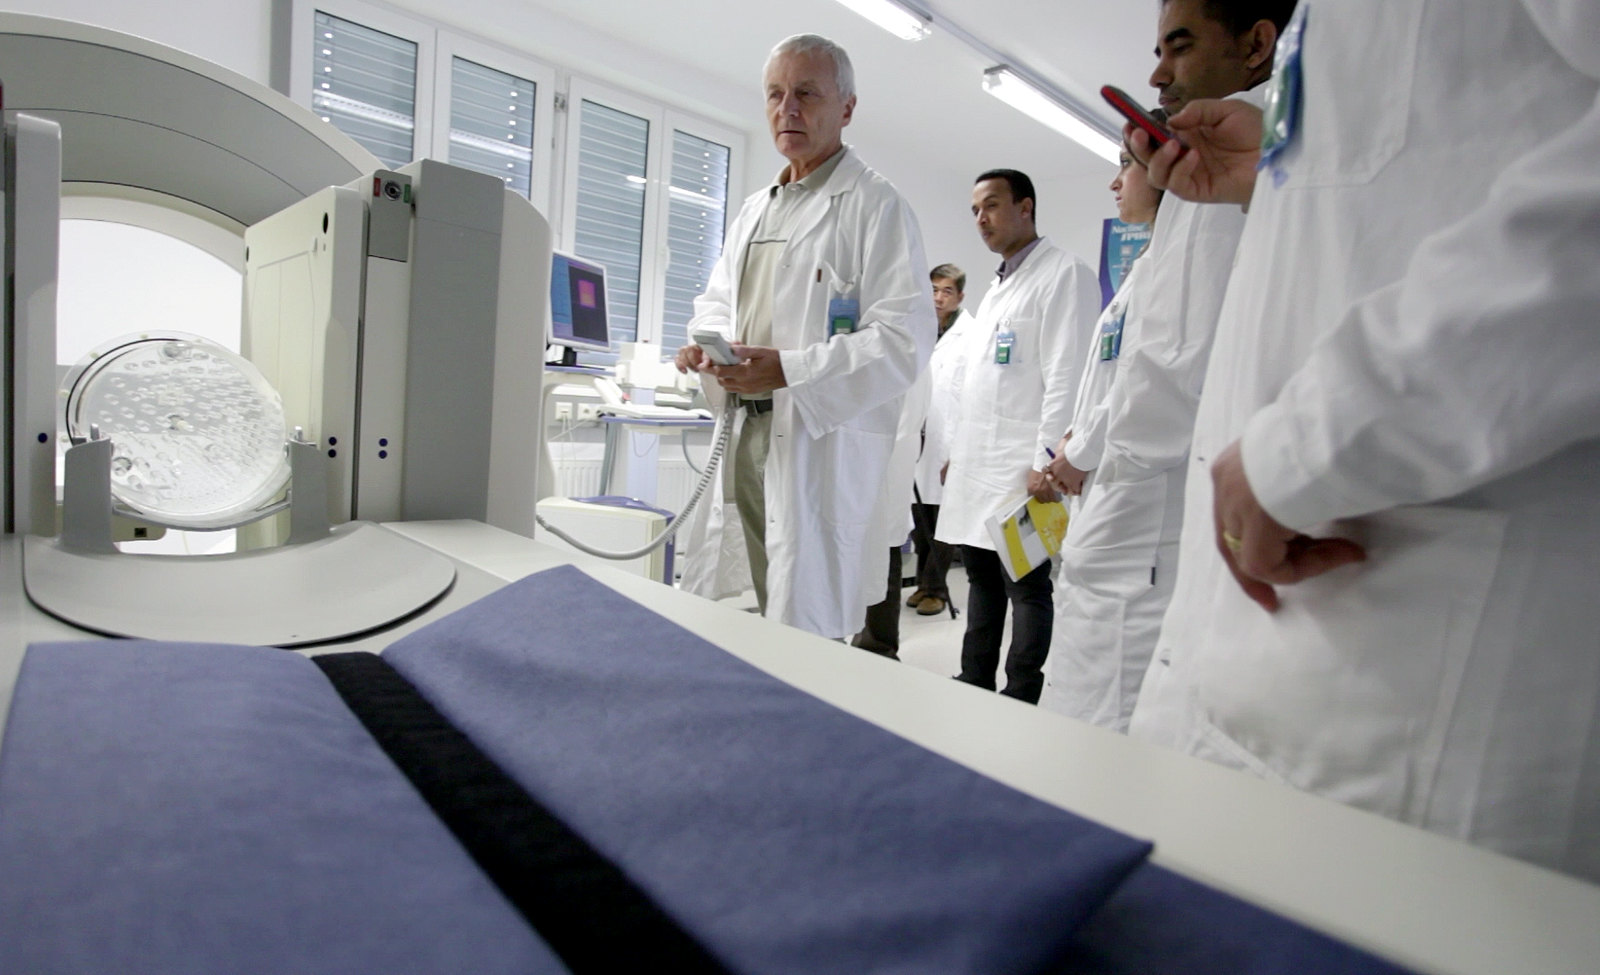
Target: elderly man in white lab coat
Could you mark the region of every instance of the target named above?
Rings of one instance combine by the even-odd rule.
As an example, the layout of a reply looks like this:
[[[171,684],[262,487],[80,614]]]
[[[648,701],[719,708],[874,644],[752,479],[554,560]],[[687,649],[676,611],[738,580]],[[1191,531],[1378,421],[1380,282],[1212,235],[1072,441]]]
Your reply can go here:
[[[776,147],[789,163],[774,182],[745,201],[688,330],[710,329],[730,340],[740,363],[714,366],[695,343],[679,350],[677,367],[702,371],[714,406],[739,412],[736,445],[723,482],[689,539],[693,555],[684,580],[687,589],[715,598],[740,591],[744,582],[734,549],[743,547],[764,615],[829,638],[845,638],[859,627],[867,606],[882,599],[891,534],[906,522],[902,492],[885,483],[904,396],[928,361],[936,330],[918,224],[910,207],[887,180],[867,167],[841,137],[855,106],[853,71],[844,49],[817,35],[795,35],[773,48],[764,73],[766,111]]]
[[[1060,578],[1066,591],[1059,597],[1045,706],[1102,726],[1126,732],[1176,581],[1189,447],[1203,379],[1245,215],[1237,208],[1194,203],[1174,197],[1166,201],[1141,265],[1142,285],[1104,400],[1075,420],[1075,426],[1092,413],[1100,422],[1095,430],[1077,430],[1051,465],[1062,489],[1075,493],[1089,467],[1097,470],[1092,488],[1073,517],[1061,555]],[[1177,112],[1193,99],[1235,97],[1259,105],[1270,74],[1275,43],[1293,8],[1292,0],[1164,0],[1157,19],[1157,63],[1150,79],[1164,111]],[[1145,178],[1136,165],[1127,170],[1131,182],[1142,184]]]
[[[1031,179],[1016,170],[994,170],[980,175],[974,187],[972,208],[978,230],[988,247],[1004,259],[996,279],[981,302],[967,350],[958,422],[951,438],[951,456],[937,538],[960,546],[969,582],[967,624],[962,648],[960,681],[994,690],[1008,602],[1013,610],[1012,638],[1005,665],[1007,681],[1001,693],[1033,704],[1039,700],[1054,617],[1049,561],[1016,581],[1006,575],[985,522],[1027,493],[1048,501],[1058,496],[1044,475],[1051,447],[1068,428],[1089,334],[1101,308],[1098,278],[1086,263],[1036,233],[1036,200]]]
[[[1152,158],[1151,175],[1184,195],[1248,202],[1250,210],[1197,418],[1180,577],[1161,640],[1172,649],[1168,694],[1181,689],[1185,707],[1134,717],[1134,733],[1446,834],[1600,882],[1600,420],[1600,6],[1589,0],[1447,5],[1414,0],[1303,1],[1281,40],[1261,151],[1262,114],[1229,102],[1198,102],[1172,124],[1193,149],[1174,166],[1175,145]]]

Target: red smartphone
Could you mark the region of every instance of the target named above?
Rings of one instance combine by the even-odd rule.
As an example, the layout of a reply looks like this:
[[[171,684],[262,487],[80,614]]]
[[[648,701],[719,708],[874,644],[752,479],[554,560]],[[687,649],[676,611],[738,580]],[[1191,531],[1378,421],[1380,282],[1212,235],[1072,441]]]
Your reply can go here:
[[[1164,124],[1120,89],[1110,85],[1105,85],[1100,90],[1103,97],[1116,111],[1150,136],[1158,147],[1173,139],[1173,134]]]

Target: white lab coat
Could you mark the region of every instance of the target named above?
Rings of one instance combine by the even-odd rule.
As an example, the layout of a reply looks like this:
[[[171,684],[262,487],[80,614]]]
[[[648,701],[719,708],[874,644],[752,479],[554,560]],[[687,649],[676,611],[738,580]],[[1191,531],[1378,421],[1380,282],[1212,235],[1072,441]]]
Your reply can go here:
[[[903,491],[885,489],[904,395],[926,365],[937,332],[920,234],[914,212],[892,186],[849,149],[827,181],[805,204],[773,278],[773,345],[780,350],[787,386],[774,392],[771,446],[765,470],[768,617],[834,639],[857,632],[868,606],[882,600],[891,538],[907,519]],[[730,462],[701,515],[686,528],[691,556],[682,581],[685,589],[715,599],[749,587],[742,528],[733,503]],[[770,194],[765,188],[744,201],[689,328],[712,328],[734,338],[742,259]],[[828,305],[840,290],[860,299],[858,331],[828,339]],[[715,381],[706,376],[709,400],[720,407],[724,397]]]
[[[1087,343],[1084,367],[1080,378],[1073,410],[1072,437],[1065,450],[1065,457],[1078,469],[1087,472],[1083,490],[1087,491],[1103,455],[1109,405],[1107,398],[1120,358],[1102,359],[1100,346],[1106,325],[1120,318],[1124,321],[1123,343],[1131,346],[1134,321],[1129,315],[1129,307],[1143,276],[1142,267],[1146,265],[1147,248],[1129,268],[1120,288],[1103,310]],[[1081,493],[1069,499],[1069,510],[1075,515],[1082,505]]]
[[[1267,173],[1258,181],[1197,418],[1180,577],[1158,650],[1170,666],[1150,669],[1161,706],[1138,705],[1133,732],[1417,825],[1600,881],[1600,868],[1600,438],[1600,103],[1600,5],[1575,0],[1488,4],[1353,0],[1310,3],[1305,38],[1302,132],[1284,155],[1281,186]],[[1240,437],[1246,473],[1265,510],[1292,529],[1357,538],[1370,560],[1280,591],[1282,609],[1270,615],[1244,598],[1214,550],[1209,459]]]
[[[961,386],[966,359],[967,343],[976,329],[976,318],[963,308],[959,312],[957,319],[935,345],[928,367],[930,379],[930,400],[923,432],[921,452],[916,465],[916,487],[923,504],[940,505],[944,494],[940,471],[950,458],[950,432],[958,421]]]
[[[1126,731],[1176,582],[1188,453],[1201,387],[1244,218],[1239,207],[1200,206],[1170,195],[1164,201],[1148,250],[1135,267],[1142,276],[1125,327],[1122,350],[1100,403],[1086,408],[1083,444],[1075,431],[1066,457],[1082,470],[1093,457],[1095,472],[1072,519],[1061,551],[1060,578],[1066,583],[1057,599],[1047,690],[1040,705],[1117,731]],[[1264,90],[1234,96],[1259,105]]]
[[[1049,460],[1047,453],[1070,426],[1078,381],[1090,334],[1100,309],[1099,279],[1086,263],[1043,238],[1015,272],[1001,282],[992,283],[977,312],[963,374],[960,409],[951,441],[951,459],[936,536],[942,542],[994,549],[985,521],[1025,492],[1028,470],[1043,470]],[[996,337],[1006,329],[1016,336],[1008,365],[996,364]]]
[[[885,480],[885,493],[900,500],[898,521],[891,523],[886,547],[893,548],[904,545],[915,525],[911,507],[915,499],[914,483],[922,438],[922,430],[929,413],[932,386],[929,371],[924,369],[904,398],[896,439]]]

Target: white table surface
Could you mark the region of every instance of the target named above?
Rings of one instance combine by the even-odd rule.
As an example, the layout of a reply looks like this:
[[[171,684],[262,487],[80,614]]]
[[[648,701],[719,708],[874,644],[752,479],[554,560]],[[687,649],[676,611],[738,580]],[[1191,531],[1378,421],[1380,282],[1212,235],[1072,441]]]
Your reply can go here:
[[[476,522],[419,522],[385,526],[456,561],[457,588],[426,615],[336,649],[375,649],[506,582],[556,565],[575,564],[611,587],[780,679],[921,745],[1047,802],[1156,843],[1152,861],[1417,970],[1454,975],[1573,975],[1600,972],[1600,887],[1589,884],[1131,739],[786,627]],[[32,610],[21,590],[19,540],[0,536],[0,708],[7,706],[23,646],[31,640],[84,638],[84,634]]]

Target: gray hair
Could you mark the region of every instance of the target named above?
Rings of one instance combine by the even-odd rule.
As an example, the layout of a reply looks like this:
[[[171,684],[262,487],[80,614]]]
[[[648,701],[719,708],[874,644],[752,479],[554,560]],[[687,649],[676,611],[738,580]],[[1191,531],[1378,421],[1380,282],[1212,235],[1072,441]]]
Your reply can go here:
[[[853,66],[846,51],[834,41],[816,34],[796,34],[782,40],[770,52],[763,70],[763,75],[779,57],[787,55],[803,55],[819,51],[829,56],[836,69],[836,85],[841,98],[848,99],[855,94]]]

